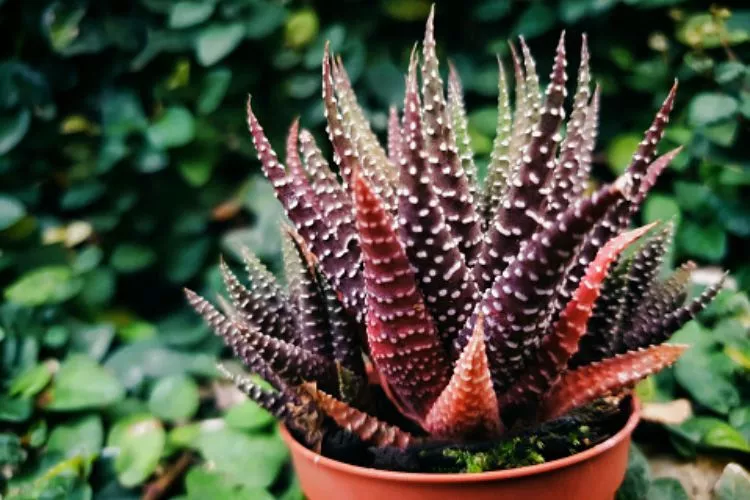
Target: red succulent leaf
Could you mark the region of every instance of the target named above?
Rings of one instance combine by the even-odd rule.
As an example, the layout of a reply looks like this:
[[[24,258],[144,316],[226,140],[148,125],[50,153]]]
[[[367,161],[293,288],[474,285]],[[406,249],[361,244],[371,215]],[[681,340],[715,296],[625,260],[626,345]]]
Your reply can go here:
[[[307,383],[300,387],[311,397],[313,402],[326,414],[336,422],[338,426],[354,434],[364,441],[373,444],[378,447],[393,446],[403,449],[418,441],[412,434],[353,407],[320,390],[313,384]]]
[[[547,313],[554,298],[554,289],[576,248],[586,233],[611,205],[623,197],[619,185],[603,187],[591,197],[579,201],[558,216],[554,223],[534,234],[482,298],[481,307],[486,317],[486,329],[488,340],[488,354],[496,390],[504,392],[537,347],[540,339],[547,328]]]
[[[396,396],[409,406],[413,415],[418,419],[424,415],[447,383],[450,365],[434,324],[428,313],[413,270],[396,232],[392,218],[365,180],[355,172],[353,183],[357,226],[360,233],[362,253],[364,262],[364,277],[367,302],[367,336],[372,359]]]
[[[689,346],[674,344],[663,344],[619,355],[593,364],[587,365],[565,373],[558,382],[544,398],[539,418],[544,421],[553,419],[563,415],[575,408],[583,406],[605,396],[617,393],[632,386],[641,380],[673,364]]]
[[[586,332],[587,325],[596,301],[599,296],[602,283],[607,275],[609,267],[621,253],[625,249],[655,225],[651,224],[622,234],[611,240],[599,250],[595,259],[589,266],[573,297],[562,312],[550,333],[543,338],[534,360],[519,379],[503,397],[501,406],[521,405],[544,394],[554,383],[578,349],[580,339]]]
[[[484,322],[481,314],[476,322],[473,334],[457,361],[450,381],[432,407],[425,420],[425,429],[433,435],[445,438],[486,437],[496,437],[502,433],[503,426],[500,420],[498,402],[494,391],[485,348]]]

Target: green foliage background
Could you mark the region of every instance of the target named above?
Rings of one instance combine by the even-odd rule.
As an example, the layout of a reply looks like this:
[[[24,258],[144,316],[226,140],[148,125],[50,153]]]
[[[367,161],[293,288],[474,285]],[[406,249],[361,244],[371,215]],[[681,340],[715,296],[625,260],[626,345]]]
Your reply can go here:
[[[214,366],[222,348],[183,305],[181,287],[188,285],[212,295],[218,290],[216,263],[220,252],[236,258],[239,246],[247,245],[278,269],[280,210],[260,172],[245,126],[244,103],[251,92],[257,113],[277,146],[293,117],[322,134],[319,65],[326,39],[342,57],[377,131],[385,128],[387,106],[400,101],[408,52],[421,35],[430,2],[419,0],[276,1],[272,0],[0,0],[0,281],[4,288],[0,313],[0,489],[11,498],[139,498],[143,492],[181,498],[300,498],[299,492],[287,471],[287,455],[267,415],[249,402],[227,408],[236,395],[218,380]],[[453,59],[465,81],[474,149],[487,156],[495,126],[496,53],[507,57],[507,38],[525,34],[545,75],[559,30],[567,29],[573,68],[578,34],[589,33],[595,77],[603,91],[602,131],[596,161],[596,176],[608,180],[623,168],[676,75],[682,87],[663,149],[683,144],[685,149],[650,198],[642,215],[646,220],[675,218],[678,223],[674,261],[690,259],[731,270],[740,290],[750,291],[750,158],[748,145],[750,109],[750,10],[711,7],[708,2],[672,0],[561,0],[552,2],[484,0],[470,3],[439,1],[437,23],[440,51]],[[701,415],[686,426],[666,430],[675,451],[687,457],[709,450],[748,456],[750,433],[748,302],[743,292],[726,292],[699,325],[678,334],[698,346],[685,362],[641,388],[646,399],[666,400],[685,395],[693,397]]]

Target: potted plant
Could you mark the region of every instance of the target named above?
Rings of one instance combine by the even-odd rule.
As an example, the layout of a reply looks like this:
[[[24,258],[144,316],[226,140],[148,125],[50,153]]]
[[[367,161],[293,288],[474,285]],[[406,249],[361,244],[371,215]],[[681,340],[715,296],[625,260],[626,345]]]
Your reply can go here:
[[[286,146],[286,167],[280,163],[249,104],[248,124],[261,164],[292,224],[283,229],[287,288],[283,289],[252,254],[245,255],[250,287],[244,286],[223,261],[221,269],[231,301],[223,301],[223,313],[189,289],[187,299],[250,370],[269,382],[270,388],[242,375],[226,372],[250,397],[283,421],[282,434],[288,444],[303,490],[310,499],[382,499],[392,492],[401,498],[533,498],[612,498],[624,474],[631,434],[638,420],[638,404],[627,395],[633,384],[675,362],[686,346],[663,343],[717,294],[719,282],[685,305],[690,263],[661,280],[658,272],[671,235],[671,224],[625,230],[651,187],[679,149],[657,158],[655,153],[673,105],[676,86],[670,92],[621,178],[588,192],[596,130],[600,91],[591,87],[585,36],[571,114],[563,134],[566,68],[564,36],[559,41],[547,91],[542,95],[533,58],[521,37],[521,55],[512,47],[516,108],[512,111],[504,69],[500,63],[497,133],[483,186],[478,183],[458,74],[451,66],[446,99],[438,68],[431,13],[422,47],[421,92],[418,86],[418,52],[411,52],[402,117],[391,108],[386,149],[378,141],[358,104],[342,62],[325,51],[323,62],[323,95],[329,135],[341,181],[333,171],[309,132],[292,123]]]

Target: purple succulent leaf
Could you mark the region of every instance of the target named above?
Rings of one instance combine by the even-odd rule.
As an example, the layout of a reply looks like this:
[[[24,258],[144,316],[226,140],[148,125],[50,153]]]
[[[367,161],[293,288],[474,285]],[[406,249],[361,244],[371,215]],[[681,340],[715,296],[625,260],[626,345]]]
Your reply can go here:
[[[319,205],[324,219],[329,221],[338,238],[343,239],[342,247],[345,248],[358,246],[356,229],[354,224],[353,207],[350,197],[343,189],[334,173],[318,147],[312,134],[308,131],[303,129],[300,134],[300,147],[304,167],[310,178],[310,184],[314,194],[319,201]]]
[[[365,377],[365,371],[362,353],[363,353],[365,335],[362,324],[357,323],[353,317],[347,313],[341,301],[325,275],[317,267],[317,282],[322,294],[327,314],[328,327],[333,354],[333,358],[342,366],[358,377]]]
[[[220,269],[227,291],[232,302],[233,314],[229,317],[236,317],[241,323],[254,326],[269,335],[288,342],[294,342],[298,340],[295,335],[296,329],[294,310],[290,305],[289,298],[270,272],[250,252],[245,250],[250,288],[246,288],[232,271],[224,260],[220,260]]]
[[[220,363],[217,368],[224,377],[230,380],[233,384],[261,407],[279,419],[285,420],[289,413],[289,406],[298,403],[293,392],[284,385],[283,390],[279,388],[275,391],[264,388],[247,376],[242,374],[234,373]]]
[[[336,380],[335,365],[327,359],[279,339],[261,333],[255,325],[238,326],[223,315],[210,303],[190,290],[185,290],[189,304],[202,316],[204,320],[234,353],[243,360],[250,370],[256,371],[263,366],[258,360],[264,361],[270,369],[284,379],[294,383],[306,380],[315,381],[327,387],[335,386]]]
[[[357,152],[363,172],[374,187],[376,192],[390,209],[394,210],[396,206],[396,195],[395,188],[397,176],[396,166],[392,165],[378,139],[372,131],[362,109],[358,103],[349,78],[339,56],[332,61],[332,73],[334,84],[334,90],[338,98],[338,105],[342,118],[342,123],[347,131]]]
[[[626,171],[633,178],[633,193],[641,192],[641,181],[646,176],[648,167],[654,159],[658,145],[664,133],[664,131],[669,121],[669,117],[673,107],[678,85],[676,80],[668,95],[655,117],[651,125],[644,134],[644,138],[639,145]]]
[[[450,353],[457,335],[469,316],[478,298],[478,291],[462,254],[453,238],[431,181],[434,176],[433,167],[425,158],[416,67],[417,61],[413,52],[408,75],[404,108],[403,142],[400,150],[402,155],[399,159],[400,173],[399,208],[398,214],[400,239],[405,245],[406,253],[415,271],[421,293],[439,332],[445,347]]]
[[[359,251],[355,240],[337,237],[332,221],[323,217],[320,201],[315,195],[306,176],[293,176],[288,174],[282,164],[278,162],[277,156],[264,133],[248,102],[248,122],[255,146],[265,174],[273,186],[277,197],[282,204],[289,219],[320,261],[323,269],[335,285],[337,290],[343,294],[348,309],[355,313],[361,308],[361,267]],[[293,162],[298,160],[292,156]]]
[[[565,71],[566,61],[563,35],[558,45],[553,69],[538,127],[533,132],[531,141],[522,156],[520,169],[509,191],[488,227],[477,262],[473,269],[475,279],[481,290],[491,285],[517,253],[522,241],[531,236],[544,219],[539,212],[544,198],[544,188],[554,168],[554,157],[560,138],[559,129],[564,117],[563,103],[566,95],[565,85],[566,77]]]
[[[480,307],[486,318],[485,328],[488,339],[488,353],[496,390],[500,393],[506,389],[538,346],[542,335],[546,332],[549,319],[546,313],[555,298],[554,293],[557,284],[576,247],[584,236],[608,208],[623,196],[619,184],[602,188],[590,197],[578,201],[558,216],[554,222],[536,232],[483,296]],[[466,342],[468,327],[462,333],[461,341]]]
[[[526,134],[527,138],[525,142],[529,143],[531,139],[533,131],[537,127],[543,111],[542,95],[540,83],[536,68],[536,63],[524,37],[520,35],[519,40],[523,56],[523,60],[525,72],[525,82],[524,87],[526,94],[527,103],[526,110],[527,116],[526,120],[527,130]]]
[[[599,85],[597,84],[585,114],[585,121],[583,127],[582,136],[577,153],[579,160],[576,175],[576,179],[572,185],[572,189],[576,198],[581,196],[584,191],[589,181],[592,165],[593,152],[595,148],[598,131],[599,119],[600,99],[601,91]]]
[[[527,131],[529,127],[527,111],[529,107],[528,99],[526,95],[525,74],[520,60],[516,50],[513,44],[509,43],[512,59],[514,71],[514,106],[511,135],[509,149],[511,172],[510,178],[512,179],[517,173],[521,162],[521,158],[525,149],[528,144],[527,137]],[[488,207],[487,211],[489,224],[490,218],[498,207]]]
[[[461,165],[454,132],[447,112],[443,84],[440,76],[434,34],[434,5],[427,22],[423,46],[424,61],[422,66],[423,88],[423,130],[427,160],[432,167],[434,185],[444,213],[446,222],[469,266],[474,263],[482,241],[482,226],[480,217],[476,210],[468,179]]]
[[[579,67],[577,88],[574,98],[573,108],[567,126],[566,135],[561,144],[559,157],[551,180],[551,184],[546,203],[546,217],[551,219],[576,199],[584,189],[573,187],[579,180],[578,176],[583,156],[582,152],[587,111],[589,107],[590,85],[589,55],[586,36],[582,37],[581,52],[581,62]]]
[[[636,330],[628,333],[625,337],[625,345],[627,349],[632,349],[664,342],[670,338],[672,334],[693,318],[707,306],[715,297],[723,287],[726,279],[726,273],[720,280],[706,288],[701,294],[685,305],[669,313],[656,323],[650,323],[642,326]]]
[[[292,228],[285,228],[282,234],[282,251],[285,273],[287,279],[290,298],[294,303],[297,315],[299,345],[304,349],[323,357],[330,357],[332,353],[328,330],[328,323],[324,300],[321,294],[317,283],[313,258],[299,235],[294,234]]]
[[[696,266],[693,262],[687,262],[673,272],[671,276],[665,280],[653,284],[646,294],[640,305],[634,320],[631,321],[631,328],[635,331],[646,328],[650,328],[661,322],[663,318],[674,312],[684,304],[688,294],[688,285],[690,277]]]
[[[623,331],[628,331],[647,293],[655,284],[665,255],[671,242],[674,226],[670,223],[661,230],[650,236],[638,250],[633,255],[627,278],[627,289],[624,299],[624,318],[626,322]]]

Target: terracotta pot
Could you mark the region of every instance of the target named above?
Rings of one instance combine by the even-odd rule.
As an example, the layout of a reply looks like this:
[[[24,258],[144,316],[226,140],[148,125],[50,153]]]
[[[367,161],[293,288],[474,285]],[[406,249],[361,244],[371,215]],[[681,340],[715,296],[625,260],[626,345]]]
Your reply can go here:
[[[575,455],[543,464],[515,469],[472,474],[443,474],[395,472],[358,467],[329,459],[311,451],[299,443],[282,426],[281,433],[291,452],[293,463],[303,491],[309,500],[453,500],[464,498],[475,500],[530,499],[539,500],[612,500],[625,475],[632,432],[640,419],[640,404],[633,398],[632,412],[625,426],[611,438],[587,450]]]

